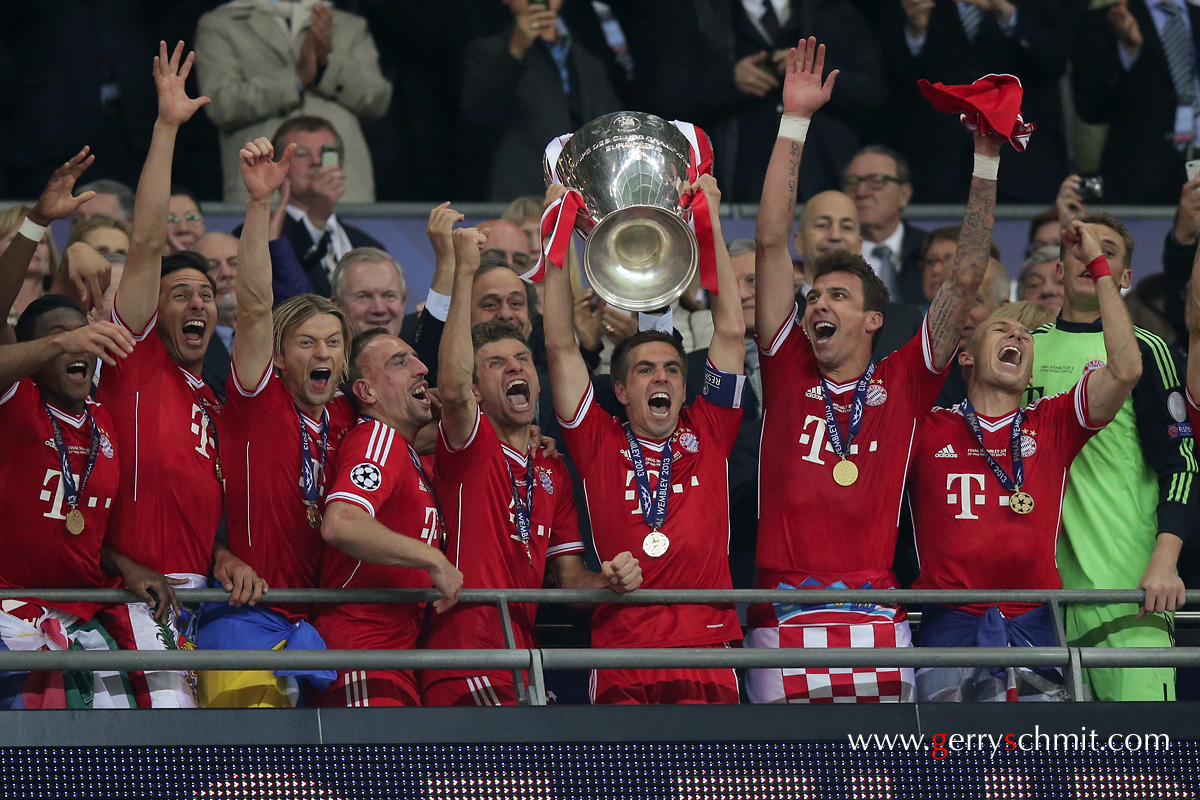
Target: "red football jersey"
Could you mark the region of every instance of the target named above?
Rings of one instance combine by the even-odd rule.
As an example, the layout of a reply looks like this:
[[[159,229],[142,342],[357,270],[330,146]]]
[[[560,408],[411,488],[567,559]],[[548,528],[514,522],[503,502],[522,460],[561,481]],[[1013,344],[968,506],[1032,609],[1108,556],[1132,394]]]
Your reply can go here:
[[[839,460],[829,443],[826,427],[826,409],[818,363],[795,310],[768,346],[760,346],[763,387],[763,427],[759,465],[760,509],[756,558],[758,588],[775,588],[781,583],[796,586],[810,577],[823,586],[840,581],[854,589],[869,581],[875,589],[895,585],[891,572],[905,477],[917,428],[929,414],[946,376],[935,369],[927,319],[917,337],[878,363],[866,399],[861,428],[850,448],[850,459],[859,469],[858,479],[851,487],[836,484],[832,472]],[[844,436],[849,431],[849,414],[857,379],[843,384],[829,384],[836,416]],[[759,607],[753,623],[754,627],[776,625],[775,613]]]
[[[542,588],[547,559],[583,551],[569,475],[561,460],[548,458],[538,452],[533,455],[535,475],[532,503],[532,522],[528,554],[519,536],[513,511],[513,482],[505,465],[506,460],[522,499],[526,499],[525,482],[528,458],[500,441],[490,421],[479,412],[472,435],[461,449],[451,451],[440,431],[435,454],[434,489],[446,515],[448,542],[447,556],[464,575],[464,588]],[[431,649],[454,648],[505,648],[503,629],[497,607],[459,603],[446,613],[430,616],[426,647]],[[509,604],[517,648],[534,647],[535,604]],[[438,679],[460,673],[438,670]],[[478,669],[460,674],[478,674]]]
[[[436,506],[429,488],[413,464],[407,442],[397,431],[376,419],[362,418],[347,434],[340,447],[336,469],[325,502],[340,501],[357,505],[394,533],[440,546]],[[351,603],[324,609],[314,623],[329,649],[415,649],[424,615],[424,604],[363,604]],[[319,584],[331,588],[370,588],[427,589],[433,586],[426,570],[379,565],[355,559],[335,547],[325,545]]]
[[[658,557],[644,547],[650,528],[645,524],[624,426],[596,404],[590,387],[572,421],[561,421],[565,439],[580,473],[597,554],[603,562],[628,549],[639,559],[643,577],[642,589],[732,589],[728,556],[730,531],[729,524],[728,457],[736,440],[742,411],[715,406],[702,397],[681,411],[676,431],[669,440],[672,448],[671,486],[665,523],[661,531],[670,544]],[[600,605],[592,616],[592,643],[594,647],[687,647],[717,644],[742,639],[739,623],[732,604],[651,606],[629,605]],[[657,487],[664,443],[640,440],[652,492]]]
[[[100,549],[105,542],[112,506],[119,489],[120,469],[112,420],[106,408],[88,399],[87,407],[95,421],[100,439],[95,465],[76,507],[84,514],[85,528],[77,537],[67,530],[65,521],[68,511],[62,477],[61,460],[40,391],[28,378],[11,386],[0,398],[0,510],[0,552],[0,586],[7,588],[88,588],[118,585],[100,569]],[[78,417],[51,406],[66,446],[76,488],[80,485],[92,443],[92,428],[86,414]],[[40,605],[64,610],[88,620],[100,606],[92,603],[49,603],[34,600]]]
[[[222,464],[226,479],[226,521],[229,548],[273,588],[316,588],[324,543],[319,529],[310,526],[301,477],[300,454],[301,447],[300,420],[305,424],[309,437],[309,453],[318,489],[318,506],[323,505],[329,473],[334,469],[339,445],[355,418],[348,401],[340,396],[326,405],[329,425],[325,467],[321,469],[321,422],[299,412],[288,389],[269,367],[257,387],[250,389],[240,386],[234,369],[229,378],[226,407],[219,427]],[[307,608],[294,604],[276,607],[265,603],[294,621],[307,617]]]
[[[173,361],[156,331],[157,314],[140,334],[129,329],[113,309],[112,320],[130,332],[138,343],[128,357],[102,369],[97,396],[113,416],[116,437],[122,444],[121,491],[113,507],[111,547],[144,566],[165,573],[209,574],[214,541],[221,517],[224,490],[216,475],[217,446],[201,406],[217,425],[221,406],[199,375],[192,374]]]
[[[1031,495],[1035,504],[1030,514],[1018,514],[1009,507],[1011,493],[1000,485],[959,407],[933,410],[917,436],[909,487],[921,571],[913,589],[1060,589],[1062,585],[1055,561],[1056,541],[1061,525],[1061,510],[1070,464],[1092,435],[1104,426],[1093,424],[1087,417],[1087,375],[1071,391],[1038,400],[1027,408],[1022,426],[1021,447],[1025,476],[1022,490]],[[999,419],[978,416],[986,448],[1011,478],[1013,473],[1009,450],[1014,412]],[[1000,604],[1001,611],[1010,618],[1035,608],[1037,604]],[[975,613],[984,613],[989,604],[962,607]]]

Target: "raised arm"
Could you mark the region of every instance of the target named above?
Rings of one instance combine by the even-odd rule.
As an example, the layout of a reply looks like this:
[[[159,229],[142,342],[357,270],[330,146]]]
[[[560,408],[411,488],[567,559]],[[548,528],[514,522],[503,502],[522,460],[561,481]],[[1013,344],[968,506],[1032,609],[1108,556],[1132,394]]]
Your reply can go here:
[[[996,175],[1002,138],[994,135],[983,136],[975,133],[975,168],[951,274],[939,289],[932,302],[928,314],[928,321],[933,348],[933,364],[940,370],[948,364],[957,349],[959,339],[985,274],[989,258],[996,199]],[[981,173],[991,177],[981,177]]]
[[[134,342],[130,334],[111,322],[95,322],[81,327],[30,341],[0,346],[0,394],[17,382],[32,375],[45,364],[62,355],[70,353],[87,354],[100,360],[109,365],[115,365],[117,358],[124,358],[133,350]]]
[[[329,504],[325,513],[321,531],[324,540],[354,558],[380,565],[419,569],[428,571],[435,587],[445,596],[433,604],[439,614],[455,604],[463,584],[463,575],[439,550],[417,539],[394,532],[377,521],[363,509],[352,503],[334,501]]]
[[[711,303],[714,332],[709,348],[708,358],[719,371],[737,374],[744,374],[745,344],[745,325],[737,282],[725,243],[720,224],[719,210],[721,194],[715,179],[709,174],[700,177],[693,188],[705,194],[712,224],[716,254],[718,290],[711,298]]]
[[[471,314],[472,284],[480,262],[480,253],[486,241],[486,236],[476,228],[466,228],[453,231],[453,242],[456,261],[455,280],[449,311],[439,350],[439,391],[442,407],[441,429],[449,447],[456,449],[464,447],[476,423],[478,407],[473,388],[474,356],[471,333]]]
[[[756,329],[760,343],[772,340],[791,314],[794,305],[793,272],[789,243],[795,216],[798,173],[804,142],[812,115],[829,101],[837,74],[836,69],[822,82],[825,53],[824,45],[818,46],[814,37],[802,41],[788,53],[783,92],[783,117],[765,177],[756,228]]]
[[[183,59],[183,43],[179,42],[169,57],[165,42],[160,42],[160,50],[154,61],[154,78],[158,95],[158,112],[149,149],[137,188],[130,248],[121,282],[114,301],[114,309],[127,326],[136,332],[143,331],[157,309],[161,268],[161,254],[166,241],[166,221],[170,196],[171,168],[178,128],[200,108],[209,103],[208,97],[188,98],[184,85],[194,61],[194,52]]]
[[[1108,262],[1098,242],[1089,229],[1078,221],[1073,221],[1061,232],[1064,245],[1072,250],[1073,256],[1089,266],[1090,274],[1095,284],[1100,307],[1107,364],[1092,373],[1087,381],[1088,419],[1097,424],[1106,424],[1113,419],[1142,375],[1142,359],[1129,312],[1110,273]]]
[[[89,154],[89,148],[85,147],[56,170],[27,218],[33,229],[48,227],[53,220],[66,218],[85,202],[95,196],[95,192],[88,191],[77,197],[71,196],[74,186],[80,176],[94,162],[94,156]],[[22,233],[18,233],[0,255],[0,319],[6,319],[19,293],[30,263],[41,240],[40,235],[36,240]],[[0,328],[0,344],[15,341],[10,328],[3,324]],[[29,230],[23,222],[22,229]]]
[[[556,414],[562,419],[572,420],[592,381],[574,334],[574,300],[570,272],[561,265],[547,264],[543,283],[543,317],[544,335]],[[565,191],[561,185],[553,185],[547,190],[546,203],[551,203]]]
[[[239,153],[240,170],[248,193],[246,216],[238,246],[238,267],[235,286],[238,319],[237,332],[233,345],[233,365],[238,383],[248,391],[257,386],[272,363],[273,349],[272,308],[273,304],[272,271],[269,243],[270,206],[272,197],[287,175],[295,144],[290,144],[277,164],[273,160],[273,147],[269,139],[261,137],[246,145]]]
[[[1196,258],[1193,264],[1192,276],[1187,288],[1185,318],[1189,336],[1189,349],[1187,365],[1187,388],[1193,399],[1200,403],[1200,276],[1200,248],[1198,248]]]

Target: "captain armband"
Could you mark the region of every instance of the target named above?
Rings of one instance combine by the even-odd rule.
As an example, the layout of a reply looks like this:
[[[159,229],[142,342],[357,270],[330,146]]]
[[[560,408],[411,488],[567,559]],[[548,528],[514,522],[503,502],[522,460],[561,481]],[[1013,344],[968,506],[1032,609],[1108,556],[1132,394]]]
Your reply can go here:
[[[741,374],[735,374],[721,371],[716,369],[711,362],[706,361],[702,394],[710,404],[733,409],[741,409],[746,376]]]

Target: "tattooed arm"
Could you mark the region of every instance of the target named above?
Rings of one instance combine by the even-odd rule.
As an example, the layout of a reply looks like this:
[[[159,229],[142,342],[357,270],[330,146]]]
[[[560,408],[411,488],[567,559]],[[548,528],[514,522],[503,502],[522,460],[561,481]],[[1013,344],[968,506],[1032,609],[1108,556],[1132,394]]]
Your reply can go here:
[[[794,223],[798,173],[803,143],[780,135],[776,140],[763,185],[756,230],[756,332],[761,343],[770,342],[791,314],[794,303],[793,270],[788,243]],[[836,69],[822,82],[825,48],[811,38],[802,41],[788,55],[783,94],[784,114],[807,120],[830,99],[836,76]]]
[[[985,274],[989,258],[996,201],[996,181],[973,175],[951,274],[939,289],[931,304],[928,314],[928,321],[933,350],[934,366],[940,370],[947,365],[957,350],[959,339]],[[1004,139],[995,135],[982,136],[975,133],[975,155],[998,156]]]

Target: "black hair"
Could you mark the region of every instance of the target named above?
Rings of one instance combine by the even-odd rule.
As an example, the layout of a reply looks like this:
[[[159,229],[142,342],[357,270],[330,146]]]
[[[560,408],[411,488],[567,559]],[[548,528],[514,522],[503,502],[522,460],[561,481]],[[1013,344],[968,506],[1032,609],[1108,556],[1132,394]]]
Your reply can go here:
[[[206,258],[198,253],[190,251],[182,251],[163,257],[161,261],[161,276],[165,277],[170,274],[185,269],[193,269],[201,273],[207,278],[215,294],[216,290],[215,282],[211,274],[211,266]]]
[[[74,310],[86,320],[86,314],[78,302],[66,296],[58,294],[47,294],[36,299],[27,306],[18,319],[14,329],[15,335],[18,342],[26,342],[36,340],[35,330],[41,317],[48,313],[63,308]]]
[[[682,374],[686,381],[687,363],[687,355],[679,339],[674,335],[655,330],[645,330],[637,333],[620,343],[614,350],[611,358],[610,369],[613,380],[623,383],[627,382],[628,372],[630,368],[629,357],[634,348],[641,345],[654,342],[660,342],[672,345],[679,357]]]

